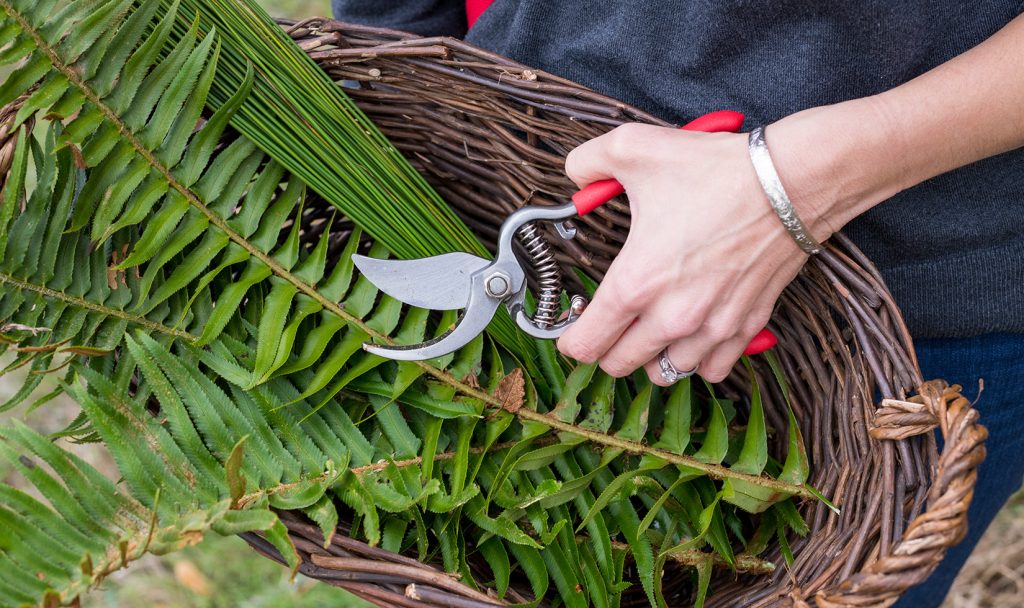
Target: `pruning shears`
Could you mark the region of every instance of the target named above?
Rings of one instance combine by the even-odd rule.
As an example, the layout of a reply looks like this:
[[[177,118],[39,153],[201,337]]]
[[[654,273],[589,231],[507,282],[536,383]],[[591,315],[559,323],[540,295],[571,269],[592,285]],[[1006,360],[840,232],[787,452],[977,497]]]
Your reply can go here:
[[[559,311],[562,291],[559,267],[547,243],[534,224],[539,221],[553,222],[558,235],[564,239],[572,239],[577,231],[565,220],[585,215],[624,192],[623,186],[613,178],[592,183],[573,195],[570,202],[554,206],[525,206],[512,213],[502,224],[497,243],[497,254],[493,261],[461,251],[413,260],[384,260],[353,254],[353,261],[362,274],[383,292],[400,301],[416,307],[438,310],[465,309],[453,327],[435,339],[413,345],[392,345],[364,344],[364,350],[394,360],[424,360],[448,354],[464,346],[486,329],[501,303],[505,305],[518,327],[531,336],[543,339],[557,338],[580,316],[588,302],[583,296],[572,296],[567,312]],[[744,120],[743,114],[731,111],[718,111],[700,117],[683,126],[683,130],[710,132],[736,132]],[[539,288],[536,309],[532,317],[526,310],[526,270],[513,250],[513,241],[519,238],[535,269]],[[764,329],[747,348],[749,352],[759,340],[774,343],[774,336]]]

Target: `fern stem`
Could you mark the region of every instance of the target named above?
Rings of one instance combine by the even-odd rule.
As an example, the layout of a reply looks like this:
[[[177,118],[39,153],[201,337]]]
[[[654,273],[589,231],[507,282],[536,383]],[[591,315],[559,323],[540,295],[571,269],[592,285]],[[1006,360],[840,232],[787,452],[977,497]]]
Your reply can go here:
[[[522,409],[517,412],[518,417],[547,425],[559,431],[584,437],[588,441],[634,454],[647,455],[661,459],[670,464],[685,466],[700,471],[709,477],[719,480],[737,480],[790,495],[795,495],[804,498],[814,498],[814,494],[802,485],[792,484],[765,477],[739,473],[725,466],[705,463],[691,457],[648,446],[642,443],[621,438],[561,421],[552,416],[531,410]]]
[[[393,466],[397,468],[403,468],[422,464],[424,460],[421,456],[398,461],[379,462],[350,469],[351,473],[359,477],[367,473],[378,472]],[[473,448],[468,451],[468,455],[478,455],[484,453],[494,453],[509,449],[518,445],[521,441],[510,441],[490,446],[489,448],[481,447]],[[453,452],[443,452],[434,456],[433,462],[441,462],[451,460],[465,453]],[[560,441],[557,437],[552,436],[539,439],[533,442],[534,446],[541,447],[554,444]]]
[[[778,492],[795,495],[805,498],[815,498],[815,495],[804,486],[778,481],[770,478],[739,473],[724,466],[704,463],[686,455],[681,455],[648,446],[641,443],[623,439],[561,421],[551,416],[530,410],[520,410],[515,414],[521,418],[548,425],[559,431],[583,436],[592,443],[623,450],[633,454],[648,455],[663,459],[669,464],[685,466],[701,471],[709,477],[720,480],[732,479],[745,482]],[[417,457],[395,462],[381,462],[350,469],[354,475],[361,476],[367,473],[383,470],[392,465],[400,468],[422,464],[423,458]],[[519,442],[508,442],[493,446],[489,449],[475,448],[469,453],[495,452],[513,447]],[[435,455],[434,462],[449,460],[455,458],[458,454],[450,452]],[[533,442],[539,447],[560,442],[555,436]],[[493,401],[493,396],[483,393]]]
[[[24,281],[5,273],[0,272],[0,284],[8,285],[21,290],[34,292],[44,296],[62,301],[74,306],[102,314],[108,316],[122,319],[151,331],[170,335],[193,343],[199,338],[185,331],[163,325],[141,316],[135,315],[119,309],[107,307],[67,293]]]
[[[719,554],[706,552],[696,549],[681,550],[665,554],[668,559],[678,564],[689,567],[696,567],[711,557],[713,567],[725,569],[733,569],[738,573],[770,574],[775,571],[776,567],[774,563],[748,554],[735,555],[734,564],[730,564]],[[630,551],[629,545],[618,541],[612,541],[612,547],[621,551]],[[586,537],[577,537],[578,542]]]
[[[305,477],[294,482],[284,483],[269,487],[260,489],[259,491],[244,495],[239,498],[237,502],[237,510],[243,510],[250,504],[263,498],[289,491],[304,485],[319,483],[338,477],[338,471],[326,471],[323,473],[310,477]]]

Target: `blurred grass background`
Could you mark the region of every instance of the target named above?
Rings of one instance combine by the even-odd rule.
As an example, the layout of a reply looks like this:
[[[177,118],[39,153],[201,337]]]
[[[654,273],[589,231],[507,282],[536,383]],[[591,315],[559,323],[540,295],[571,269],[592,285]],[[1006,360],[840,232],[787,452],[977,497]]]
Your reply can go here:
[[[163,557],[149,556],[107,579],[101,587],[82,599],[81,608],[364,608],[369,605],[341,590],[301,577],[291,581],[285,568],[257,555],[240,538],[211,535],[200,544],[175,554]],[[1023,492],[1010,501],[981,542],[962,572],[942,608],[1006,608],[1024,605],[1024,496]],[[54,432],[63,428],[78,412],[78,406],[70,401],[58,399],[27,415],[26,423],[42,432]],[[258,0],[272,16],[299,18],[330,15],[329,0]],[[116,470],[112,461],[101,446],[87,445],[73,448],[95,465],[113,475]],[[6,400],[22,383],[23,373],[16,372],[0,378],[0,402]],[[0,479],[10,481],[11,471],[0,462]],[[0,418],[26,415],[23,410]],[[0,370],[10,361],[5,357],[0,362]],[[39,390],[36,398],[47,391]]]
[[[273,16],[278,17],[282,17],[303,18],[313,16],[331,16],[330,0],[258,0],[258,3]]]

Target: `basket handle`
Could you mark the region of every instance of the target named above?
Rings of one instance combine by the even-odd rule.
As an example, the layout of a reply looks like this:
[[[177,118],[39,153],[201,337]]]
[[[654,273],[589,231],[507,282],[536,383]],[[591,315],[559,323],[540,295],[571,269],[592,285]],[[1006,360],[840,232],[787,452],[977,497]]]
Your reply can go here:
[[[936,380],[922,384],[918,394],[906,401],[885,400],[875,414],[870,431],[871,437],[887,440],[898,440],[932,431],[937,427],[941,429],[944,445],[928,496],[926,510],[913,520],[891,552],[835,586],[819,591],[815,597],[819,607],[840,608],[869,605],[883,598],[895,601],[908,589],[925,581],[945,556],[947,550],[961,541],[967,533],[967,514],[976,480],[978,466],[985,458],[984,442],[989,432],[978,422],[979,414],[961,394],[961,387]]]

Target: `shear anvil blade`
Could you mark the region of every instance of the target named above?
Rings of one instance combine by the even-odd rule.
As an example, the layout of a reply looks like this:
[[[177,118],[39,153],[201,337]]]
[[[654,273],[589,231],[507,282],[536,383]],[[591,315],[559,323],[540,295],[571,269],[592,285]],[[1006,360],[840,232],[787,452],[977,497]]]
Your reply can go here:
[[[453,327],[438,337],[420,344],[392,346],[386,345],[364,344],[363,348],[370,353],[396,360],[421,360],[430,359],[451,353],[467,344],[484,331],[501,303],[500,299],[490,297],[484,292],[482,275],[477,274],[469,282],[469,300],[462,315]]]
[[[468,253],[456,252],[426,258],[410,260],[385,260],[356,255],[352,256],[353,261],[361,273],[383,292],[403,302],[416,307],[437,310],[453,310],[467,307],[470,297],[473,273],[489,265],[490,261]]]

